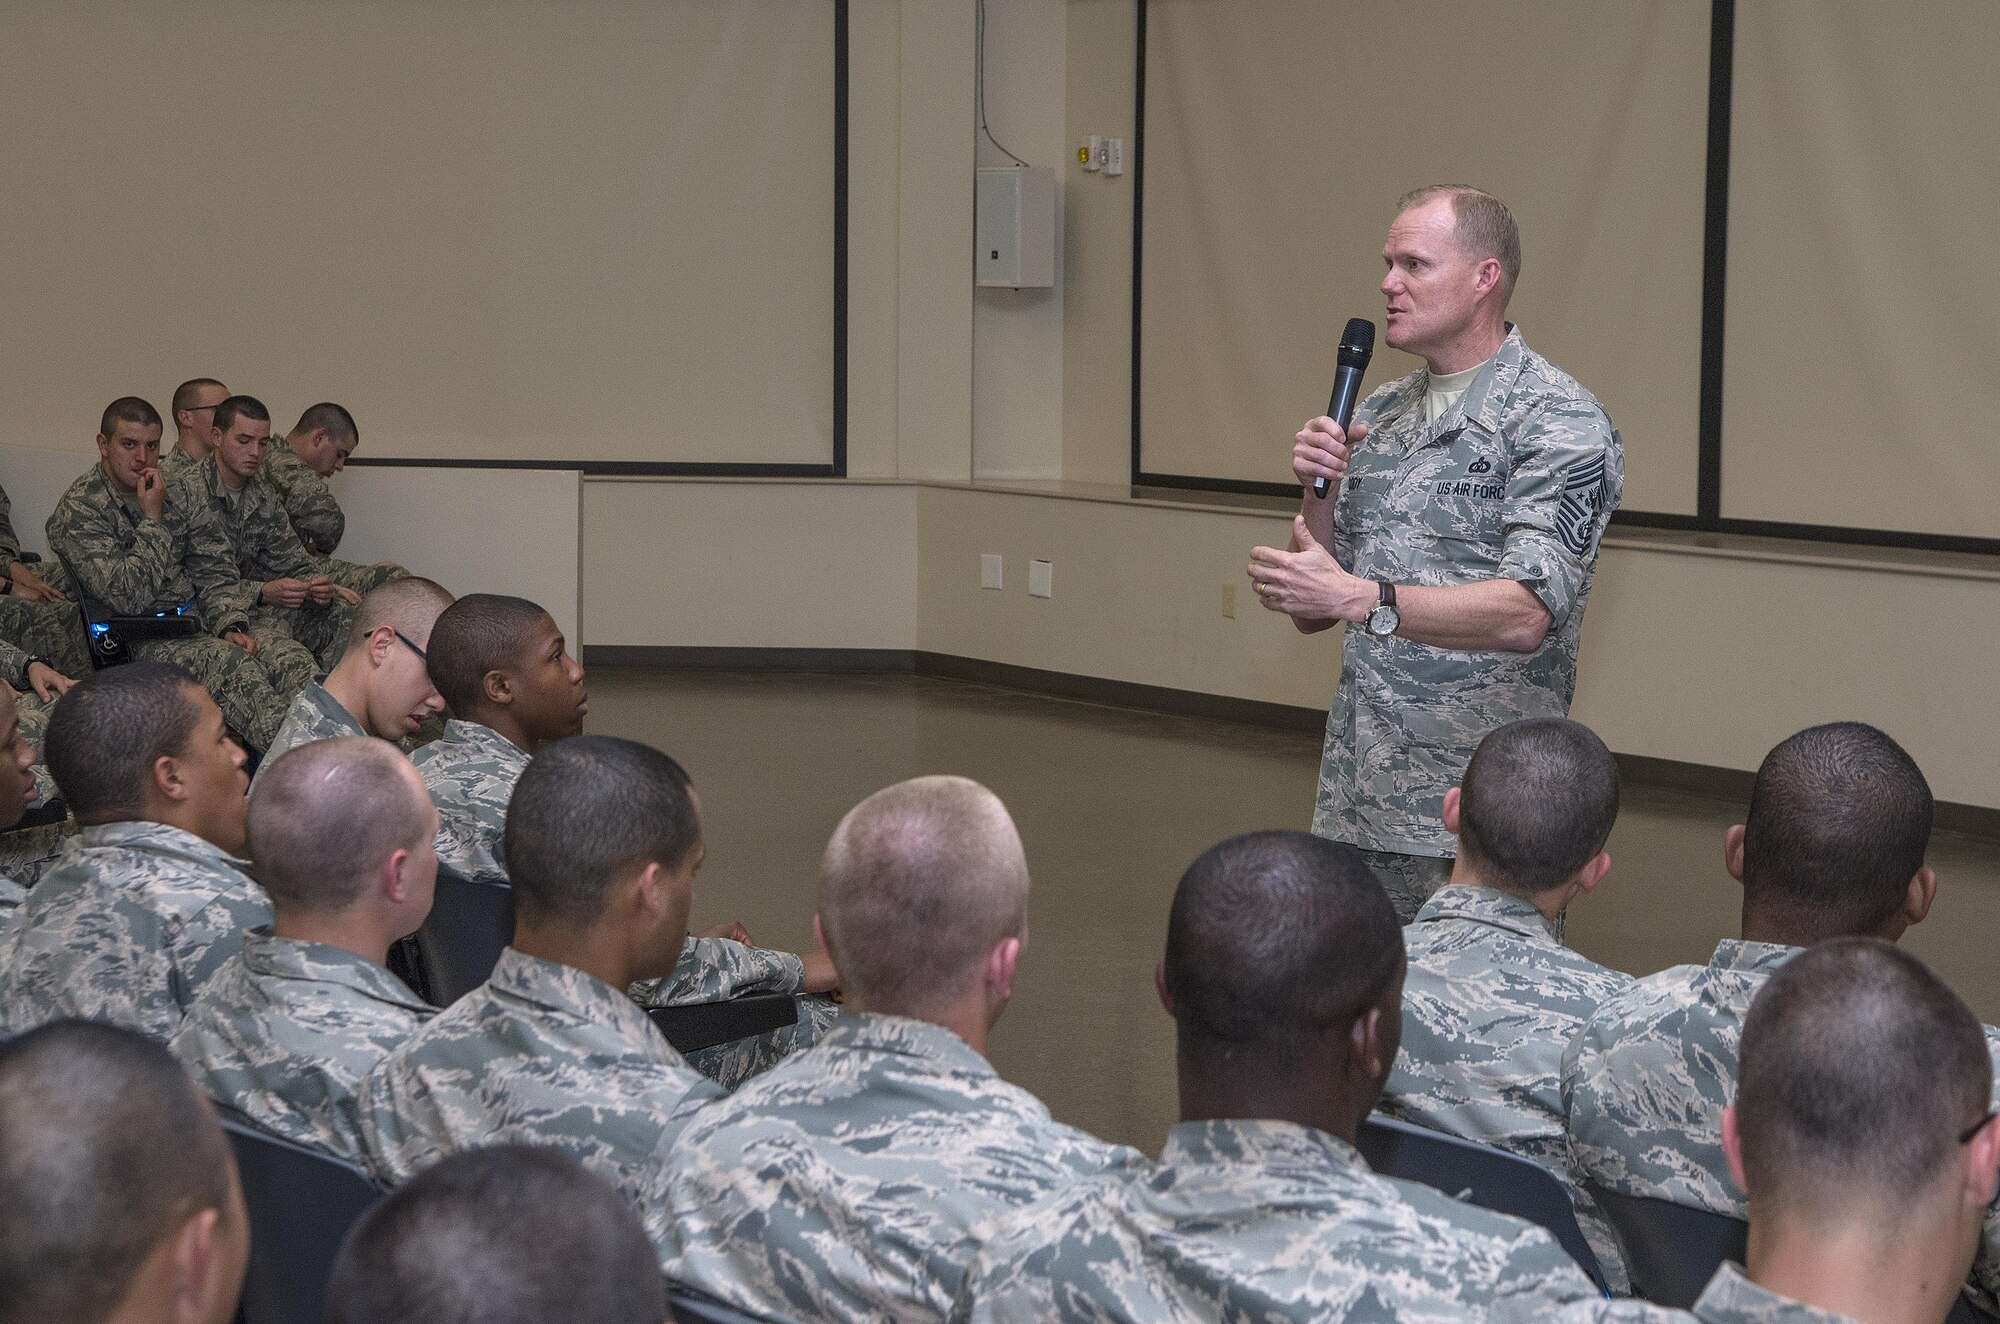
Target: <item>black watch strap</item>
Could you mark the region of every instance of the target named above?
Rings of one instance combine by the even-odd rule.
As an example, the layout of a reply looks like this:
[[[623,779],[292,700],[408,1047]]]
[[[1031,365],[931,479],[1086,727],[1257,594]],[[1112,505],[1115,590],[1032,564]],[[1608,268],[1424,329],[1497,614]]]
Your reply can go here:
[[[1392,607],[1396,607],[1396,596],[1394,583],[1384,581],[1379,584],[1379,604]]]

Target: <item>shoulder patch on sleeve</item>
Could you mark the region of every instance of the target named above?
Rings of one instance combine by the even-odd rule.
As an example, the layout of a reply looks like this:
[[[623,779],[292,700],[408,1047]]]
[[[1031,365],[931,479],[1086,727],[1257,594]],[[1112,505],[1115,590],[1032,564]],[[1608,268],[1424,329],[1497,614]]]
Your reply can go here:
[[[1555,523],[1558,535],[1566,548],[1579,557],[1588,555],[1595,540],[1597,521],[1606,504],[1606,455],[1601,451],[1592,458],[1572,464],[1565,473],[1561,500]]]

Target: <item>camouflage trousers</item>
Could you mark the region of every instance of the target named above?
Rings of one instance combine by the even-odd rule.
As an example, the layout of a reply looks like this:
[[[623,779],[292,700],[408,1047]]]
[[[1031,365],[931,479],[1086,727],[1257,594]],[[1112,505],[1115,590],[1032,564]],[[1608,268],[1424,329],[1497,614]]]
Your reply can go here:
[[[172,664],[189,672],[213,696],[229,727],[253,749],[260,751],[268,747],[283,722],[296,691],[282,693],[265,663],[227,640],[212,636],[148,641],[132,646],[135,658]]]
[[[0,637],[20,648],[32,657],[44,659],[66,676],[77,680],[90,673],[91,665],[80,607],[74,602],[35,602],[8,594],[0,596]]]
[[[258,641],[261,655],[267,640],[288,641],[296,647],[280,647],[278,665],[266,661],[283,688],[289,688],[301,651],[311,672],[291,691],[295,694],[313,680],[328,673],[344,651],[357,607],[340,599],[324,606],[308,605],[295,608],[259,607],[250,614],[250,633]]]
[[[1402,924],[1409,924],[1426,900],[1448,881],[1454,861],[1452,857],[1432,857],[1362,849],[1356,853],[1388,895]]]
[[[329,557],[327,574],[334,582],[364,595],[383,584],[395,579],[408,577],[409,571],[394,565],[363,565]]]
[[[825,996],[805,996],[800,999],[799,1017],[797,1023],[759,1035],[695,1051],[686,1058],[689,1065],[727,1090],[733,1090],[745,1080],[770,1068],[789,1055],[809,1048],[818,1042],[839,1014],[840,1006]]]

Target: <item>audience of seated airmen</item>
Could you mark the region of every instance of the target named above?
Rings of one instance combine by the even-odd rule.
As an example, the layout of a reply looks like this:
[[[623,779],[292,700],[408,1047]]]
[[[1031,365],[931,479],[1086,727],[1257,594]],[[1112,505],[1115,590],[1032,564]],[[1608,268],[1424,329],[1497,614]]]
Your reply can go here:
[[[954,1319],[1132,1321],[1477,1319],[1505,1304],[1531,1315],[1598,1295],[1593,1284],[1544,1229],[1454,1200],[1428,1187],[1374,1175],[1353,1144],[1398,1051],[1405,967],[1403,938],[1392,903],[1352,848],[1294,831],[1236,837],[1206,851],[1182,877],[1174,899],[1159,977],[1161,999],[1176,1023],[1181,1114],[1156,1167],[1087,1181],[1003,1222],[972,1262]]]
[[[655,1252],[631,1207],[615,1188],[562,1151],[521,1145],[497,1145],[452,1156],[429,1168],[366,1213],[347,1235],[332,1270],[326,1295],[329,1324],[661,1324],[671,1317]]]
[[[505,846],[510,794],[534,752],[579,730],[588,704],[582,668],[568,656],[562,633],[544,609],[521,598],[474,593],[454,603],[437,616],[427,646],[429,675],[453,715],[440,739],[420,747],[413,757],[441,814],[437,851],[442,868],[474,881],[504,884],[508,879]],[[662,1006],[715,1001],[753,993],[827,993],[836,983],[830,962],[749,946],[740,924],[729,923],[688,939],[681,958],[669,974],[630,991],[643,1006]],[[815,997],[803,1003],[801,1021],[763,1036],[701,1050],[689,1060],[699,1070],[727,1088],[818,1038],[837,1010],[830,1001]]]
[[[97,442],[101,462],[71,485],[46,522],[49,545],[74,577],[79,591],[120,615],[144,615],[187,607],[202,627],[197,637],[133,642],[132,656],[179,665],[206,686],[232,727],[254,748],[265,749],[282,721],[292,695],[276,688],[271,674],[254,655],[257,646],[246,630],[250,605],[226,538],[207,509],[189,502],[179,484],[171,483],[158,471],[159,415],[149,403],[125,396],[105,409]]]
[[[529,764],[515,790],[506,827],[515,908],[515,936],[487,982],[452,1005],[381,1062],[362,1084],[358,1111],[367,1166],[386,1184],[400,1184],[446,1155],[484,1144],[511,1141],[558,1145],[616,1183],[644,1217],[658,1218],[659,1155],[671,1111],[691,1094],[701,1098],[720,1092],[681,1058],[625,989],[670,972],[682,946],[703,844],[698,811],[686,773],[670,757],[634,742],[581,735],[550,745]]]
[[[348,737],[311,743],[268,763],[250,799],[247,824],[254,874],[272,901],[273,931],[247,934],[242,951],[209,980],[171,1044],[204,1090],[226,1110],[269,1132],[359,1163],[362,1157],[354,1093],[369,1071],[435,1013],[385,966],[390,945],[418,929],[430,911],[436,863],[432,847],[437,815],[407,758],[386,741]]]
[[[1562,1088],[1577,1176],[1609,1189],[1744,1218],[1747,1204],[1730,1175],[1722,1141],[1722,1114],[1735,1085],[1741,1027],[1752,1000],[1775,971],[1806,948],[1837,937],[1868,936],[1894,941],[1927,915],[1935,895],[1936,875],[1923,863],[1935,813],[1932,792],[1914,760],[1886,734],[1862,723],[1835,723],[1806,729],[1775,746],[1757,772],[1746,822],[1727,830],[1724,862],[1743,887],[1741,938],[1722,941],[1707,967],[1673,966],[1605,1000],[1564,1054]],[[1989,1302],[2000,1292],[2000,1215],[1988,1225],[1988,1247],[1974,1267],[1974,1281]]]
[[[989,1033],[1012,994],[1025,931],[1029,878],[1020,838],[1004,806],[989,790],[963,778],[929,777],[894,785],[862,801],[837,827],[825,854],[817,926],[847,993],[846,1011],[817,1045],[691,1112],[666,1158],[665,1269],[670,1277],[759,1317],[854,1321],[943,1319],[974,1249],[994,1218],[1091,1174],[1141,1162],[1139,1155],[1056,1122],[1033,1095],[1000,1079],[983,1055]]]
[[[229,544],[237,574],[249,588],[249,632],[260,648],[258,653],[286,693],[293,695],[331,668],[344,645],[359,594],[332,581],[325,560],[308,552],[293,531],[276,492],[259,473],[263,455],[270,442],[269,410],[253,396],[232,396],[214,409],[216,431],[212,453],[177,480],[187,485],[189,502],[206,504]]]
[[[1614,757],[1590,729],[1560,718],[1534,718],[1503,725],[1478,744],[1460,787],[1447,793],[1442,814],[1459,847],[1449,882],[1428,900],[1405,931],[1408,968],[1403,997],[1402,1047],[1382,1094],[1381,1111],[1418,1125],[1507,1150],[1544,1166],[1569,1189],[1581,1227],[1614,1289],[1626,1283],[1615,1234],[1572,1177],[1560,1081],[1563,1050],[1603,999],[1633,983],[1632,976],[1601,966],[1562,945],[1560,924],[1570,902],[1597,889],[1611,865],[1605,848],[1619,809],[1619,777]]]
[[[34,751],[23,734],[16,715],[17,701],[12,691],[0,685],[0,830],[14,826],[40,794],[35,773],[37,765]],[[4,932],[9,918],[27,897],[26,888],[9,878],[0,875],[0,933]]]
[[[125,1028],[67,1019],[0,1043],[0,1259],[0,1324],[225,1324],[234,1316],[248,1256],[250,1230],[231,1150],[212,1110],[165,1048]]]
[[[1959,1295],[2000,1179],[2000,1129],[1994,1126],[1992,1065],[1985,1035],[1970,1008],[1921,960],[1877,938],[1836,938],[1805,951],[1773,973],[1754,999],[1741,1031],[1742,1066],[1734,1105],[1722,1113],[1723,1148],[1733,1179],[1748,1195],[1750,1229],[1745,1264],[1724,1263],[1688,1314],[1626,1301],[1574,1306],[1558,1317],[1565,1324],[1699,1320],[1703,1324],[1941,1323]]]
[[[246,760],[208,694],[187,673],[166,664],[137,662],[91,674],[59,701],[48,730],[47,761],[81,831],[37,884],[0,938],[0,1034],[17,1033],[49,1020],[72,1016],[110,1021],[167,1041],[209,979],[241,950],[245,931],[273,922],[266,893],[244,872]]]
[[[218,406],[233,394],[223,383],[212,378],[196,378],[182,383],[172,394],[170,406],[176,429],[176,442],[170,449],[163,449],[159,462],[161,473],[170,480],[189,473],[213,452],[216,437],[215,412]]]
[[[368,735],[399,743],[409,738],[427,720],[443,711],[444,704],[429,676],[427,653],[431,631],[440,613],[454,602],[450,593],[432,580],[414,576],[393,580],[369,592],[359,603],[343,654],[323,682],[310,683],[299,693],[252,780],[253,788],[272,758],[300,744],[337,737]]]

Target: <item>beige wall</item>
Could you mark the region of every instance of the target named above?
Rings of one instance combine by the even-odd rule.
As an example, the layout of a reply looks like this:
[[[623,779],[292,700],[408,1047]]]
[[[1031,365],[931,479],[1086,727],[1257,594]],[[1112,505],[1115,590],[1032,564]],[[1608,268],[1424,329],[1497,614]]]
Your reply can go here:
[[[1303,637],[1253,604],[1242,573],[1251,547],[1286,535],[1281,516],[949,486],[588,481],[584,498],[585,643],[783,647],[915,648],[1024,666],[1314,708],[1330,703],[1337,669],[1338,635]],[[1774,741],[1812,722],[1852,718],[1879,723],[1912,750],[1943,799],[2000,808],[1993,751],[2000,748],[2000,711],[1986,697],[2000,611],[2000,574],[1920,574],[1819,560],[1790,561],[1614,543],[1606,547],[1586,624],[1575,713],[1621,752],[1751,771]],[[1053,561],[1055,597],[1037,601],[1026,594],[1028,558]],[[998,593],[978,588],[981,553],[1004,556],[1007,584]],[[1225,586],[1238,588],[1236,618],[1221,614]]]

